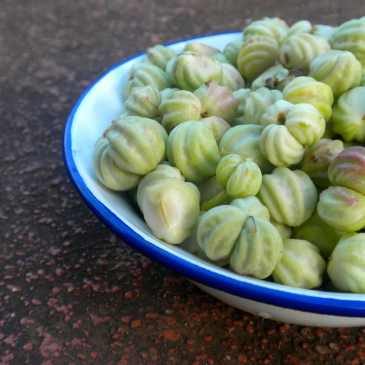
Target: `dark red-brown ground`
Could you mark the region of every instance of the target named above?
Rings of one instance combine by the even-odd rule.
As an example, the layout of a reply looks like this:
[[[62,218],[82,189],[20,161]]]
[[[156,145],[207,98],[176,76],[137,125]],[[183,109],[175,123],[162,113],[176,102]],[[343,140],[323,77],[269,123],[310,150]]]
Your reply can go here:
[[[315,23],[337,25],[352,18],[365,15],[365,3],[358,1],[293,1],[183,0],[179,1],[71,0],[0,0],[0,313],[0,364],[218,364],[358,364],[365,363],[365,328],[340,329],[310,328],[279,323],[254,316],[232,308],[205,294],[180,275],[165,268],[136,252],[105,228],[84,205],[69,181],[62,160],[62,134],[67,115],[83,90],[110,67],[156,43],[164,43],[199,34],[240,29],[251,21],[267,16],[279,16],[290,24],[301,19],[308,19]]]

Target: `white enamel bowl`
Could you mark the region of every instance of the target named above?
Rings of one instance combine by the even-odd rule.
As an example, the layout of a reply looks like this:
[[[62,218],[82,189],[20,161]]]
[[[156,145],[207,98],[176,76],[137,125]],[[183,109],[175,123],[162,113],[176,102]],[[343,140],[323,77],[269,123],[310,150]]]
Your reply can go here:
[[[125,83],[129,77],[128,72],[134,62],[142,61],[142,53],[114,67],[101,77],[82,95],[72,111],[65,127],[63,148],[65,165],[70,178],[78,192],[87,205],[104,224],[130,245],[152,259],[182,274],[206,292],[228,304],[248,312],[257,314],[263,317],[283,322],[309,326],[340,327],[365,326],[365,295],[298,289],[248,277],[244,277],[206,262],[185,251],[177,245],[171,245],[155,238],[146,224],[138,215],[123,193],[113,192],[100,184],[93,170],[93,150],[95,141],[111,123],[115,119],[122,113],[124,100],[123,93]],[[222,50],[228,42],[242,38],[242,32],[230,32],[199,37],[194,40],[213,46]],[[178,52],[182,50],[188,39],[167,45]]]

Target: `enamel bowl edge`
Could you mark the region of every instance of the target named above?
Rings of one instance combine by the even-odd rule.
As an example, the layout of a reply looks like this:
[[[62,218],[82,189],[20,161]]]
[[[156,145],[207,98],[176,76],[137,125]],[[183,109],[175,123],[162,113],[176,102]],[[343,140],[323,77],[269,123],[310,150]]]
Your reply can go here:
[[[282,322],[307,326],[326,327],[348,327],[365,325],[365,295],[292,288],[278,284],[249,277],[244,277],[204,261],[185,251],[177,245],[170,245],[154,237],[145,223],[135,211],[124,194],[107,189],[98,181],[93,168],[93,153],[94,143],[109,125],[123,113],[124,96],[123,98],[124,86],[129,77],[128,71],[134,62],[141,62],[144,52],[113,67],[92,84],[81,96],[71,112],[64,129],[63,152],[64,162],[69,178],[86,204],[107,227],[127,243],[148,257],[182,274],[204,291],[222,301],[241,310]],[[215,47],[222,50],[227,43],[242,38],[242,31],[236,31],[191,38],[167,44],[178,52],[182,50],[185,44],[192,39]]]

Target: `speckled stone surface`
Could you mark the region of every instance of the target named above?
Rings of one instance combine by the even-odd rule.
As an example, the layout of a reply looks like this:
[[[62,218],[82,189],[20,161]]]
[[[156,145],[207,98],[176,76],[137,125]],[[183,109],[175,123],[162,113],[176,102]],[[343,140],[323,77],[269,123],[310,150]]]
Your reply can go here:
[[[163,267],[130,248],[101,224],[83,203],[68,179],[62,160],[62,135],[68,113],[86,87],[112,66],[156,43],[164,43],[200,34],[241,29],[252,21],[267,16],[278,16],[290,23],[306,18],[314,23],[337,25],[352,18],[365,15],[365,3],[358,1],[297,1],[181,0],[177,1],[151,0],[126,1],[122,0],[31,0],[25,1],[1,0],[0,11],[0,224],[0,364],[103,364],[281,364],[360,364],[365,362],[365,328],[339,329],[313,328],[283,324],[251,315],[228,306],[204,293],[178,274]]]

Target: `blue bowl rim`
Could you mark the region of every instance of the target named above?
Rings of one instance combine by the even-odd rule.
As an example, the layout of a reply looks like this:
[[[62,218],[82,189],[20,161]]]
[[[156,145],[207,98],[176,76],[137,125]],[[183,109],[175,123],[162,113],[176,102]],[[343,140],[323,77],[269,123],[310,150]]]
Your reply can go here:
[[[320,314],[353,317],[365,317],[365,295],[359,301],[358,294],[338,293],[333,293],[333,297],[321,297],[316,290],[303,290],[299,293],[289,292],[294,288],[286,287],[281,290],[275,288],[258,286],[255,282],[244,282],[225,276],[219,272],[213,271],[184,260],[169,252],[163,250],[142,238],[97,199],[85,184],[78,170],[73,156],[71,132],[75,114],[84,98],[97,83],[113,70],[128,62],[145,54],[145,52],[141,52],[115,65],[95,80],[80,96],[70,113],[64,128],[63,139],[63,157],[65,168],[71,182],[84,202],[103,224],[132,247],[148,257],[174,271],[178,272],[189,279],[205,285],[239,297],[280,307]],[[207,37],[238,33],[242,31],[227,31],[201,35],[182,39],[164,44],[166,46],[172,45],[196,39]]]

